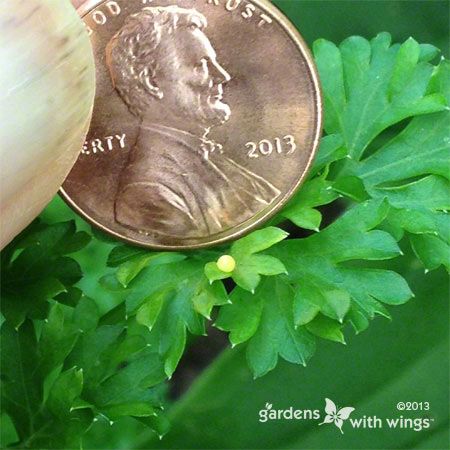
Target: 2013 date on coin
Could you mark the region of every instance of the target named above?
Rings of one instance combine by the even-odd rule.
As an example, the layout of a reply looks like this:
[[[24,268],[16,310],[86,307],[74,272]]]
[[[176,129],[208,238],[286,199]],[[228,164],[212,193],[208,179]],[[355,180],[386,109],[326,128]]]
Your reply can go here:
[[[248,158],[258,158],[261,156],[268,156],[274,154],[284,154],[287,156],[292,154],[296,151],[297,147],[294,135],[287,135],[282,138],[277,137],[273,140],[263,139],[257,143],[253,142],[249,142],[244,146],[249,150],[247,154]]]

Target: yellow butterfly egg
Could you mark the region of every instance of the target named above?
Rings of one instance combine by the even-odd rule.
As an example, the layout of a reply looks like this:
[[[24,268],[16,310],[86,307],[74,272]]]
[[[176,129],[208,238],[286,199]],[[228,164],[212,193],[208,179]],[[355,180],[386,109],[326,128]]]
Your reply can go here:
[[[234,258],[232,256],[228,255],[223,255],[218,259],[217,264],[217,266],[222,272],[229,273],[233,272],[236,266],[236,262]]]

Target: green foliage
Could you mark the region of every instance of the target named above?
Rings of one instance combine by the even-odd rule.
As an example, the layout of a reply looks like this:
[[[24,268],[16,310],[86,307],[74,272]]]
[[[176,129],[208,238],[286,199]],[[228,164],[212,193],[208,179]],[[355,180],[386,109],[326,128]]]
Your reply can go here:
[[[184,261],[165,264],[156,266],[150,265],[139,274],[128,288],[125,303],[128,317],[136,316],[136,323],[146,327],[148,341],[159,353],[165,362],[164,369],[168,377],[172,375],[183,353],[186,342],[186,330],[188,329],[192,334],[205,335],[205,318],[209,318],[213,306],[227,303],[228,297],[223,286],[219,285],[212,286],[203,274],[203,263],[192,258]]]
[[[75,309],[55,303],[51,308],[48,319],[38,332],[37,325],[27,319],[17,331],[7,321],[1,328],[2,352],[2,408],[13,419],[20,441],[21,448],[79,448],[82,435],[89,429],[97,416],[113,421],[123,416],[155,419],[161,406],[160,391],[156,387],[165,377],[162,363],[158,355],[149,348],[142,337],[126,333],[121,325],[97,325],[91,316],[86,318],[81,329],[79,317],[87,312],[85,303],[93,301],[84,296]]]
[[[110,261],[121,260],[115,276],[124,287],[123,276],[131,270],[134,280],[126,289],[126,313],[148,328],[148,340],[156,345],[165,362],[167,376],[171,375],[183,352],[186,340],[186,330],[199,335],[205,332],[204,318],[209,319],[212,307],[220,306],[216,327],[229,332],[232,345],[248,342],[247,359],[255,376],[259,376],[274,368],[279,356],[292,362],[305,364],[314,351],[316,337],[344,343],[343,327],[349,322],[358,334],[367,328],[371,319],[378,315],[391,317],[385,306],[405,303],[413,294],[402,277],[395,272],[360,263],[390,259],[403,255],[397,243],[405,233],[412,234],[413,248],[428,270],[448,263],[448,217],[444,211],[448,208],[448,152],[449,148],[448,117],[448,64],[445,60],[435,67],[429,62],[439,53],[436,48],[408,39],[403,45],[391,45],[389,35],[383,32],[370,42],[360,37],[349,38],[338,47],[321,39],[314,44],[314,51],[323,85],[326,113],[325,136],[309,179],[288,205],[271,223],[282,226],[284,218],[305,229],[319,231],[322,218],[319,208],[343,197],[349,199],[347,212],[326,228],[306,238],[285,240],[287,234],[280,228],[272,226],[257,231],[235,242],[222,252],[234,257],[236,268],[230,273],[220,271],[216,263],[219,252],[195,252],[180,263],[153,265],[152,261],[165,260],[165,255],[120,247],[111,254]],[[230,277],[237,285],[228,299],[221,281]],[[412,118],[400,133],[391,130],[393,126]],[[203,263],[209,286],[200,270]],[[206,306],[205,310],[199,309],[199,297]]]
[[[313,48],[323,87],[325,106],[327,113],[325,117],[325,129],[328,134],[338,133],[342,136],[349,158],[359,160],[368,146],[382,131],[408,117],[441,111],[446,107],[446,101],[442,92],[426,93],[434,68],[428,61],[438,54],[438,49],[430,52],[428,45],[425,50],[411,38],[402,45],[391,45],[390,35],[382,32],[370,42],[360,37],[352,37],[344,41],[339,48],[330,42],[321,40],[316,41]]]
[[[275,367],[278,354],[288,361],[305,364],[314,351],[314,340],[310,333],[328,339],[344,342],[340,329],[346,316],[358,333],[368,326],[368,321],[376,314],[389,315],[381,302],[389,304],[401,304],[408,300],[412,294],[403,278],[394,272],[379,269],[346,267],[342,263],[360,259],[373,260],[389,259],[399,255],[400,250],[395,240],[386,232],[374,229],[387,215],[388,205],[385,201],[371,200],[352,209],[323,231],[304,239],[287,240],[273,248],[270,252],[286,264],[288,275],[261,284],[253,297],[236,288],[231,298],[233,303],[221,308],[217,324],[219,328],[230,331],[230,341],[235,344],[250,340],[247,350],[248,361],[255,375],[260,376]]]
[[[286,272],[286,269],[280,260],[267,255],[254,254],[265,250],[276,244],[288,236],[286,232],[278,228],[271,227],[257,231],[237,241],[231,245],[230,254],[236,262],[236,267],[231,274],[223,272],[218,268],[216,262],[210,262],[205,265],[205,274],[211,283],[215,281],[231,277],[238,286],[253,293],[261,280],[261,275],[271,276],[280,274]]]
[[[403,277],[383,262],[403,256],[401,248],[408,242],[427,271],[443,266],[450,268],[449,199],[449,63],[443,59],[436,67],[431,62],[439,51],[410,39],[401,45],[391,45],[389,35],[384,32],[371,41],[352,36],[339,46],[320,39],[313,47],[322,82],[326,109],[325,132],[316,161],[307,181],[282,212],[272,219],[271,224],[225,247],[186,253],[153,252],[124,245],[113,247],[103,268],[97,291],[108,298],[108,308],[83,293],[89,273],[83,276],[80,263],[88,259],[92,247],[111,248],[111,240],[94,232],[94,241],[86,231],[77,231],[73,221],[52,225],[34,224],[2,252],[2,409],[12,419],[22,448],[79,448],[82,435],[99,419],[113,422],[128,415],[163,435],[167,430],[167,421],[160,413],[164,381],[172,376],[183,354],[189,334],[205,336],[208,321],[217,316],[214,325],[228,333],[232,345],[246,343],[244,351],[254,378],[273,370],[281,358],[304,366],[313,354],[320,338],[342,344],[349,340],[346,327],[349,323],[357,334],[365,330],[376,315],[390,317],[389,306],[403,304],[414,295]],[[321,229],[323,207],[334,202],[346,212]],[[231,273],[222,272],[215,263],[223,253],[233,257],[237,265]],[[289,238],[284,229],[288,225],[310,230],[305,238]]]
[[[324,87],[326,107],[329,112],[325,126],[327,133],[338,133],[344,140],[350,159],[335,171],[335,189],[351,198],[358,200],[358,191],[366,193],[373,198],[387,198],[392,208],[383,226],[398,239],[402,238],[405,231],[410,234],[413,247],[417,255],[427,269],[435,269],[441,264],[449,268],[450,219],[446,212],[450,207],[449,185],[450,173],[449,159],[450,143],[450,113],[447,105],[450,101],[450,62],[443,59],[436,68],[428,62],[439,52],[434,47],[420,45],[411,38],[400,46],[390,46],[390,36],[382,33],[369,43],[361,38],[349,38],[338,48],[329,42],[321,41],[316,42],[314,49]],[[369,143],[386,128],[415,115],[400,133],[367,154]],[[352,189],[342,190],[343,180],[359,180],[359,186]],[[366,98],[362,92],[371,92]]]
[[[81,268],[75,260],[64,255],[81,250],[91,240],[85,232],[76,232],[74,222],[50,226],[34,225],[7,247],[2,255],[2,312],[6,318],[1,328],[2,410],[8,414],[15,426],[21,448],[80,448],[82,435],[88,430],[96,417],[103,417],[111,421],[125,415],[152,420],[152,425],[156,430],[165,420],[155,418],[161,404],[158,386],[165,377],[162,363],[158,354],[149,348],[144,338],[127,332],[122,325],[99,324],[100,314],[96,303],[72,285],[81,278]],[[52,284],[60,287],[56,289],[47,289]]]
[[[297,226],[309,230],[318,231],[322,220],[322,215],[319,210],[315,209],[319,206],[326,205],[336,200],[339,196],[338,192],[331,182],[321,177],[317,177],[306,183],[301,190],[299,190],[295,197],[286,208],[284,208],[281,214],[283,218],[287,218]],[[325,162],[331,162],[332,158],[336,157],[338,158],[346,155],[341,151],[334,154],[335,156],[327,155],[327,159],[324,158]],[[327,138],[333,138],[336,146],[335,135],[324,137],[322,141],[321,153],[325,143],[327,142]],[[337,150],[346,150],[340,146],[340,141],[337,141]]]
[[[265,280],[258,288],[258,292],[254,295],[238,288],[234,290],[232,297],[232,304],[221,309],[216,325],[219,328],[230,332],[230,339],[233,345],[248,341],[247,353],[248,361],[255,375],[260,376],[272,369],[276,366],[278,355],[291,362],[306,365],[306,361],[310,358],[315,348],[314,338],[302,327],[296,327],[293,318],[293,306],[295,291],[286,279],[282,277],[273,277]]]
[[[244,346],[226,350],[196,379],[190,389],[169,411],[172,431],[161,441],[142,430],[138,441],[132,440],[134,448],[149,449],[243,448],[248,449],[368,449],[372,448],[395,449],[449,449],[448,383],[449,367],[442,364],[448,348],[448,276],[442,268],[424,276],[412,255],[385,263],[388,269],[400,271],[417,294],[417,298],[402,307],[393,309],[394,322],[375,321],[368,331],[358,336],[348,336],[348,347],[339,349],[331,342],[323,342],[307,369],[281,361],[273,371],[255,381],[246,367],[248,363]],[[325,397],[355,408],[354,418],[375,415],[382,418],[395,416],[395,403],[401,399],[410,398],[431,402],[435,422],[429,429],[418,432],[413,429],[391,430],[378,430],[371,428],[354,430],[344,425],[345,435],[341,436],[338,430],[316,425],[323,420]],[[259,413],[269,401],[274,409],[319,409],[321,420],[270,420],[261,424]],[[115,430],[117,438],[128,431],[123,427]],[[114,440],[108,440],[109,448],[114,448]]]
[[[72,258],[65,256],[83,248],[90,240],[90,236],[84,232],[76,232],[75,223],[72,221],[51,226],[35,223],[31,226],[10,245],[2,254],[1,264],[2,292],[2,313],[11,325],[18,328],[27,318],[42,319],[47,317],[49,306],[48,300],[60,294],[67,294],[75,283],[83,276],[79,264]]]

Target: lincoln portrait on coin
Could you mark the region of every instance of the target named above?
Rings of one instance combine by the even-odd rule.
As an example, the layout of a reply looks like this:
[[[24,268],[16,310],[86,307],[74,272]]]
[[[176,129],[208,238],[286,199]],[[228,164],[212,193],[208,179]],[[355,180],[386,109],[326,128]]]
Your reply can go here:
[[[121,174],[115,202],[115,220],[122,225],[139,232],[152,233],[183,239],[211,236],[244,222],[263,210],[281,193],[277,188],[260,176],[231,159],[221,145],[208,138],[210,130],[227,122],[233,112],[223,98],[224,87],[231,77],[217,59],[216,53],[205,32],[207,25],[206,18],[194,9],[186,9],[175,6],[147,7],[129,17],[122,28],[110,41],[105,51],[113,85],[130,110],[139,119],[139,132],[135,146],[131,149],[129,159]]]

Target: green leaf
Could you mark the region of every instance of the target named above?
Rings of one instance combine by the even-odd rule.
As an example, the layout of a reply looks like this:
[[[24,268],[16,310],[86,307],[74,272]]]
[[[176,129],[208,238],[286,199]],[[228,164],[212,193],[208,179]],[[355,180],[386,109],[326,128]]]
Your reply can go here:
[[[317,285],[310,279],[304,279],[299,283],[294,300],[294,321],[296,325],[304,325],[314,319],[319,311],[326,316],[342,322],[350,307],[351,300],[348,292],[343,290],[338,289],[331,287],[327,289],[326,284],[322,282]]]
[[[305,364],[314,352],[315,346],[314,340],[310,334],[302,328],[294,327],[292,307],[294,295],[294,291],[286,279],[272,277],[264,280],[254,295],[238,288],[233,291],[232,298],[232,303],[221,308],[216,326],[223,330],[230,331],[230,339],[233,344],[249,341],[247,349],[247,358],[255,377],[261,376],[276,367],[278,355],[291,362]]]
[[[1,276],[2,280],[1,293],[3,316],[17,328],[24,322],[26,318],[43,319],[47,316],[49,305],[48,301],[66,293],[82,276],[80,266],[75,260],[64,255],[78,251],[87,245],[90,238],[85,232],[76,232],[75,222],[71,221],[50,225],[33,223],[28,230],[13,241],[2,253]]]
[[[389,206],[385,200],[370,200],[353,208],[321,232],[303,239],[291,239],[279,244],[268,251],[277,259],[263,259],[267,267],[277,267],[275,261],[283,261],[283,268],[287,267],[288,279],[281,276],[265,279],[252,295],[236,287],[231,296],[232,303],[221,308],[216,324],[218,328],[230,332],[230,340],[233,345],[248,341],[248,361],[256,377],[274,368],[279,355],[290,361],[304,364],[313,352],[314,341],[307,330],[320,337],[344,343],[341,329],[345,319],[353,323],[357,332],[365,328],[365,324],[377,314],[389,317],[389,313],[381,304],[401,304],[413,296],[406,282],[396,273],[379,269],[348,267],[343,264],[356,260],[381,260],[393,258],[402,254],[394,238],[384,231],[374,230],[389,214]],[[257,280],[239,280],[244,287],[255,285]],[[244,277],[255,273],[259,277],[258,272],[246,271]],[[233,279],[239,266],[238,262]]]
[[[66,359],[65,364],[70,367],[78,367],[83,369],[83,374],[85,385],[89,387],[94,386],[104,377],[110,374],[110,368],[109,361],[111,358],[110,352],[116,349],[123,329],[121,325],[104,325],[93,330],[81,334],[72,350]],[[95,345],[91,344],[95,341]]]
[[[231,277],[231,273],[221,271],[218,267],[216,262],[210,262],[205,265],[205,270],[204,268],[205,274],[206,276],[211,283],[215,281],[225,279]]]
[[[153,413],[156,407],[160,406],[161,402],[158,391],[154,389],[154,386],[161,382],[165,377],[162,367],[161,360],[157,353],[146,349],[132,357],[128,355],[128,363],[114,372],[114,374],[97,385],[95,389],[90,392],[90,400],[95,406],[99,410],[107,416],[107,411],[112,412],[111,418],[116,417],[120,410],[124,410],[127,404],[129,408],[136,407],[136,404],[144,402],[153,407]]]
[[[414,296],[406,281],[400,275],[393,271],[382,269],[354,268],[345,268],[340,271],[343,283],[348,289],[353,299],[362,306],[367,305],[370,310],[374,304],[372,298],[389,305],[402,305]]]
[[[450,245],[443,241],[437,236],[422,234],[424,235],[415,235],[411,236],[412,247],[417,256],[422,262],[427,271],[433,270],[442,265],[450,272]]]
[[[124,416],[145,417],[152,416],[156,416],[157,409],[149,403],[145,402],[130,402],[123,404],[116,405],[109,407],[103,408],[103,411],[106,416],[112,420],[117,419]]]
[[[43,325],[39,342],[39,351],[40,359],[39,363],[40,371],[44,377],[63,364],[66,358],[73,348],[78,338],[78,330],[67,316],[66,312],[61,305],[54,304],[51,309],[48,318]]]
[[[269,248],[287,237],[288,233],[276,227],[269,227],[264,229],[256,231],[232,244],[230,253],[236,262],[236,268],[231,275],[236,284],[246,290],[254,292],[261,279],[261,275],[277,275],[285,272],[286,270],[282,262],[274,258],[261,255],[255,255],[255,253],[265,250]],[[211,265],[207,270],[211,272]],[[214,274],[212,276],[219,276]]]
[[[338,47],[328,41],[320,40],[315,42],[313,48],[323,87],[326,111],[325,120],[325,129],[328,134],[340,134],[351,158],[358,161],[372,140],[387,128],[407,118],[422,114],[427,114],[444,110],[446,106],[445,98],[439,93],[427,93],[427,87],[433,72],[433,66],[424,61],[420,61],[420,47],[412,38],[399,47],[391,45],[390,34],[382,33],[370,42],[360,37],[349,37]]]
[[[80,250],[86,246],[90,241],[90,237],[86,232],[82,231],[76,232],[76,225],[74,220],[66,222],[62,222],[50,225],[41,223],[37,223],[24,238],[15,243],[18,248],[25,248],[38,246],[49,255],[53,254],[66,255]]]
[[[211,319],[211,312],[214,306],[218,306],[230,303],[230,300],[223,284],[221,283],[213,283],[212,285],[206,286],[194,296],[192,300],[195,310],[204,317],[209,320]]]
[[[388,198],[389,202],[395,207],[399,209],[405,208],[434,211],[445,210],[449,209],[450,205],[450,200],[447,195],[450,185],[449,181],[437,176],[430,176],[399,187],[379,188],[378,190],[382,196]]]
[[[170,346],[164,353],[165,362],[164,363],[164,370],[166,374],[169,379],[171,378],[181,358],[185,348],[186,342],[186,327],[181,320],[176,320],[173,328],[172,326],[173,334],[170,340]],[[164,343],[164,339],[162,342]]]
[[[318,231],[322,220],[322,214],[318,210],[310,208],[302,208],[298,210],[291,209],[283,213],[283,215],[296,225],[301,228]]]
[[[151,330],[158,317],[163,305],[163,302],[168,300],[173,293],[171,290],[165,290],[156,292],[149,296],[149,298],[145,300],[145,303],[137,310],[136,315],[136,320],[138,323],[147,327]]]
[[[96,328],[100,315],[98,307],[95,301],[89,297],[83,296],[78,303],[74,310],[73,317],[73,322],[75,327],[84,332],[92,330]]]
[[[149,253],[133,257],[133,258],[120,265],[120,266],[116,274],[118,281],[125,287],[146,267],[150,265],[154,266],[162,264],[167,264],[184,260],[186,256],[179,253],[161,252],[163,253]]]
[[[267,249],[279,242],[285,239],[289,235],[285,231],[275,227],[269,227],[254,232],[245,237],[240,239],[232,244],[231,249],[231,254],[237,261],[242,257],[250,255]]]
[[[126,245],[119,245],[121,246],[114,247],[111,251],[108,257],[107,263],[108,267],[116,267],[134,258],[139,256],[143,256],[149,252],[143,248],[138,247],[134,247]]]
[[[355,176],[347,176],[345,177],[340,177],[333,185],[333,190],[358,202],[362,202],[370,198],[361,179]]]
[[[343,67],[342,60],[339,50],[334,44],[325,40],[321,39],[314,42],[313,49],[317,65],[320,75],[326,111],[324,126],[329,135],[335,134],[340,136],[342,126],[340,117],[341,111],[345,111],[346,97],[344,87]]]
[[[165,379],[163,363],[157,352],[151,349],[144,338],[131,326],[124,332],[122,325],[102,325],[97,328],[86,332],[82,334],[66,361],[66,365],[76,364],[83,372],[84,378],[82,394],[82,401],[78,399],[74,400],[71,409],[74,413],[80,410],[87,409],[113,420],[132,412],[134,416],[141,416],[147,414],[156,414],[161,404],[160,393],[155,387]]]
[[[52,386],[47,403],[48,407],[53,414],[60,419],[70,415],[72,406],[76,398],[79,397],[82,391],[83,383],[83,371],[75,367],[60,374]]]
[[[411,240],[426,241],[434,249],[433,253],[443,255],[447,252],[450,241],[449,234],[443,232],[442,222],[446,220],[442,211],[449,209],[449,183],[450,173],[448,169],[450,164],[450,113],[447,106],[444,111],[416,117],[405,127],[403,131],[359,163],[347,164],[341,172],[340,176],[357,177],[364,183],[365,190],[374,198],[386,197],[393,207],[385,223],[386,229],[391,229],[399,240],[405,231],[416,235],[428,234],[428,237],[415,237]],[[436,69],[424,65],[422,76],[416,80],[416,92],[420,81],[421,93],[425,88],[429,97],[433,95],[446,96],[450,101],[450,63],[444,59]],[[417,47],[413,41],[409,41],[401,48],[396,69],[398,74],[410,73],[417,59]],[[393,92],[401,88],[402,82],[397,80],[393,74],[392,83]],[[441,263],[428,265],[434,269]],[[349,189],[353,193],[361,189]],[[343,182],[338,180],[335,186]],[[445,258],[437,257],[443,262]],[[424,84],[426,79],[428,86]]]
[[[348,316],[348,320],[352,326],[356,335],[367,329],[369,325],[369,320],[367,316],[361,308],[357,304],[353,304],[350,309]]]
[[[116,274],[111,273],[101,277],[99,280],[99,284],[105,289],[108,291],[113,292],[124,292],[125,288],[124,287],[119,281],[117,278]]]
[[[283,210],[281,215],[290,220],[298,226],[303,228],[318,231],[321,222],[322,216],[320,212],[314,208],[328,204],[332,202],[338,198],[338,194],[332,190],[332,183],[322,178],[314,178],[306,183]]]
[[[204,270],[207,277],[211,283],[215,281],[231,277],[236,284],[246,290],[254,292],[261,279],[260,275],[273,276],[286,272],[286,269],[281,261],[273,257],[265,255],[255,255],[255,253],[265,250],[269,248],[287,237],[288,233],[276,227],[269,227],[264,229],[256,231],[245,237],[233,243],[230,250],[230,254],[234,259],[236,263],[235,269],[230,273],[221,271],[215,262],[210,262],[206,264]]]
[[[396,266],[384,262],[382,269],[390,271],[399,266],[417,293],[417,299],[395,310],[395,321],[378,321],[370,326],[370,330],[359,336],[348,336],[347,346],[343,348],[327,343],[322,346],[307,369],[281,361],[274,371],[255,381],[247,367],[246,347],[242,346],[226,350],[196,379],[189,390],[173,406],[167,414],[173,428],[163,441],[165,448],[236,448],[309,449],[348,448],[342,439],[350,439],[354,448],[365,448],[371,436],[376,438],[378,448],[448,448],[448,397],[442,393],[448,390],[448,371],[442,369],[447,361],[449,302],[448,278],[443,270],[438,270],[423,277],[423,270],[417,269],[414,260],[409,259]],[[412,397],[419,392],[435,409],[435,424],[424,433],[405,428],[398,433],[371,429],[357,431],[344,424],[344,438],[334,426],[317,426],[323,419],[324,398],[329,397],[331,392],[333,401],[356,407],[355,414],[391,418],[393,399]],[[321,420],[270,420],[262,424],[259,413],[268,401],[273,404],[273,410],[284,409],[297,405],[307,409],[320,409]],[[143,432],[138,440],[139,448],[160,449],[162,444],[151,432]],[[244,391],[246,397],[241,401],[229,401],[241,397]],[[231,434],[229,430],[240,430]]]
[[[286,269],[283,263],[276,258],[266,255],[249,255],[237,260],[236,267],[231,276],[238,286],[253,293],[258,285],[261,279],[260,275],[272,276],[284,273],[286,273]]]
[[[306,325],[306,329],[313,334],[324,339],[325,339],[340,343],[345,344],[345,339],[341,329],[342,329],[342,325],[322,315],[318,315],[310,322]]]
[[[246,268],[245,264],[243,267],[237,266],[233,274],[233,280],[241,288],[251,292],[254,295],[255,291],[261,280],[261,277],[258,272],[251,269],[248,265]]]
[[[411,234],[411,242],[417,255],[427,270],[434,270],[442,264],[449,269],[448,254],[450,242],[449,224],[450,220],[446,212],[449,208],[450,201],[448,193],[450,186],[450,182],[438,176],[430,176],[399,187],[378,189],[377,193],[384,195],[395,208],[387,218],[386,225],[394,229],[399,239],[402,237],[404,230]]]
[[[245,263],[247,268],[251,269],[257,272],[262,275],[271,276],[286,273],[286,269],[280,260],[271,256],[267,255],[254,255]]]
[[[319,150],[317,155],[315,159],[309,175],[310,178],[318,173],[319,171],[328,166],[332,163],[343,158],[347,156],[347,151],[343,144],[343,140],[340,134],[332,134],[325,136],[321,139]]]
[[[424,61],[428,62],[432,60],[437,57],[440,53],[440,50],[436,47],[430,44],[420,44],[420,58],[419,56],[420,61]]]
[[[74,307],[77,305],[83,295],[82,290],[76,287],[72,286],[66,289],[66,291],[59,294],[54,297],[54,299],[58,301],[60,303],[69,306]]]
[[[405,82],[410,79],[419,61],[420,51],[420,46],[414,39],[410,38],[400,46],[389,85],[388,89],[391,99],[397,95],[401,94],[404,88]]]
[[[390,316],[380,302],[388,304],[402,304],[412,297],[412,293],[404,280],[397,273],[379,269],[346,267],[342,263],[354,260],[381,260],[393,258],[401,253],[396,242],[387,232],[372,229],[384,220],[389,211],[386,201],[380,200],[371,200],[353,208],[326,229],[317,234],[304,239],[289,240],[279,245],[271,252],[286,264],[290,279],[299,285],[294,302],[294,316],[296,325],[304,325],[314,319],[319,312],[332,319],[342,322],[350,308],[364,316],[359,322],[371,319],[377,314]]]
[[[209,318],[213,306],[225,303],[229,300],[222,285],[210,285],[203,272],[204,262],[200,260],[187,259],[182,261],[151,267],[147,267],[141,271],[127,290],[126,303],[126,309],[129,317],[136,315],[136,320],[147,327],[147,338],[150,344],[155,347],[165,362],[165,368],[167,376],[171,376],[183,353],[186,341],[186,329],[196,335],[205,335],[204,317]]]
[[[34,417],[40,405],[42,398],[42,382],[36,369],[39,362],[37,350],[37,342],[34,328],[32,322],[27,319],[17,331],[7,322],[1,326],[1,361],[2,373],[1,396],[2,410],[6,411],[13,421],[17,432],[21,439],[32,434],[34,430]]]
[[[376,226],[386,217],[388,210],[386,202],[382,201],[369,201],[350,209],[347,213],[320,233],[311,236],[305,239],[297,240],[290,240],[278,246],[276,250],[283,249],[289,249],[287,256],[296,258],[296,267],[308,269],[306,261],[310,259],[317,260],[323,259],[335,263],[358,259],[374,260],[389,259],[398,256],[401,252],[396,242],[388,233],[372,229]],[[306,255],[303,262],[299,254],[294,253],[297,249]],[[309,268],[320,274],[317,266]],[[286,263],[283,255],[280,259]],[[292,271],[287,266],[289,274]]]
[[[40,281],[36,281],[29,285],[23,287],[16,287],[14,290],[3,292],[2,303],[2,310],[5,317],[13,326],[18,327],[24,322],[27,316],[32,318],[41,319],[45,318],[49,306],[46,300],[57,296],[62,293],[67,292],[64,286],[57,278],[49,277]]]
[[[399,135],[358,165],[357,172],[369,189],[378,185],[406,180],[413,177],[431,174],[438,175],[449,178],[448,164],[450,145],[448,138],[449,131],[448,122],[450,114],[445,112],[414,119]]]
[[[157,415],[159,416],[139,417],[138,420],[151,429],[155,432],[160,440],[167,434],[171,427],[170,423],[168,419],[162,415]]]

